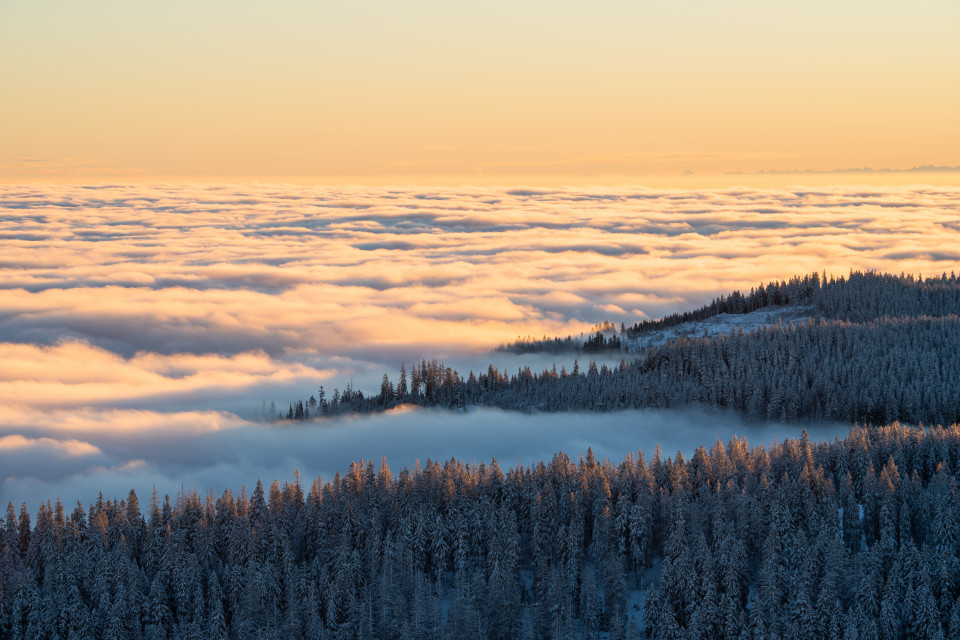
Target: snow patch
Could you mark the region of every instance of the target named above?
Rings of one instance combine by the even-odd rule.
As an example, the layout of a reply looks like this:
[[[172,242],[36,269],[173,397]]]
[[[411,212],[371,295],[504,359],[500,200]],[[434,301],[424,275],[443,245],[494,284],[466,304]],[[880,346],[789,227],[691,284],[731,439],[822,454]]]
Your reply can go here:
[[[741,331],[746,334],[757,330],[762,327],[805,323],[815,313],[812,306],[788,306],[768,309],[762,309],[746,314],[720,314],[701,321],[693,321],[660,330],[652,331],[632,339],[623,339],[625,350],[629,352],[639,352],[681,338],[692,339],[734,334]]]

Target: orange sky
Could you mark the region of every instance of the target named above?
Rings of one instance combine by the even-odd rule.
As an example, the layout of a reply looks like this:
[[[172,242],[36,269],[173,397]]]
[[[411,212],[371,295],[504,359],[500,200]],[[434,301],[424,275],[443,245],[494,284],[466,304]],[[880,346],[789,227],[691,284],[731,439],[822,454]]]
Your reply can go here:
[[[960,4],[953,0],[772,2],[679,0],[675,2],[442,1],[333,3],[226,1],[143,3],[97,0],[80,3],[9,1],[0,3],[0,181],[208,180],[388,183],[678,182],[677,186],[715,186],[717,179],[702,176],[741,172],[960,164]],[[869,173],[870,182],[957,182],[956,173],[919,179]],[[833,174],[829,181],[851,181],[845,175]],[[700,178],[676,178],[688,170]]]

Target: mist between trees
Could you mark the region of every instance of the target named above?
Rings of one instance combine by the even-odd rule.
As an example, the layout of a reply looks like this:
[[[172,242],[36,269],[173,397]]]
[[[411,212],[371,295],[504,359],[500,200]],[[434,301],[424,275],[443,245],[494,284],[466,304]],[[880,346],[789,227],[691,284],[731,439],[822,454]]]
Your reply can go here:
[[[0,635],[5,638],[523,638],[731,638],[942,638],[960,635],[960,515],[956,493],[960,454],[960,427],[917,429],[897,425],[854,429],[846,439],[816,444],[804,436],[764,448],[737,438],[696,449],[691,459],[631,456],[615,464],[588,454],[575,461],[560,452],[549,461],[505,470],[492,464],[432,463],[393,473],[387,463],[356,463],[329,482],[257,484],[251,495],[181,493],[174,501],[153,496],[143,511],[133,490],[124,501],[97,499],[87,512],[80,504],[69,515],[61,503],[41,505],[33,524],[27,508],[8,505],[0,546]]]

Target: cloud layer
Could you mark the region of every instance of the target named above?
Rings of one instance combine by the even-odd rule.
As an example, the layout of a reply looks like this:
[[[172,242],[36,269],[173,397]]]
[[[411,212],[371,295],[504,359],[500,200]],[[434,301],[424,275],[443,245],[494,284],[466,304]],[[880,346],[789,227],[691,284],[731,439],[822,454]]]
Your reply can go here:
[[[587,189],[554,190],[465,188],[425,191],[416,189],[272,187],[190,186],[41,187],[0,186],[0,340],[49,344],[73,336],[129,356],[137,352],[232,354],[260,350],[273,355],[297,349],[330,354],[448,350],[471,351],[523,334],[567,333],[604,319],[628,320],[657,316],[702,302],[719,292],[821,268],[843,274],[852,267],[927,273],[954,268],[960,260],[960,189],[921,187],[909,188],[675,191]]]
[[[192,478],[174,473],[179,458],[149,456],[135,447],[121,454],[111,446],[130,430],[143,430],[145,439],[175,429],[249,432],[266,399],[284,402],[313,393],[319,384],[377,391],[381,374],[420,357],[440,357],[462,372],[486,368],[489,348],[518,336],[569,335],[602,320],[631,322],[696,306],[723,292],[814,270],[842,274],[853,268],[928,274],[958,269],[960,258],[960,189],[943,187],[675,190],[590,188],[548,189],[122,185],[93,187],[0,185],[0,466],[9,477],[7,493],[27,487],[23,474],[42,459],[55,477],[97,468],[108,474]],[[54,416],[66,431],[54,433],[30,428],[42,416]],[[524,360],[497,353],[494,363],[513,372]],[[283,469],[280,453],[264,468]],[[540,370],[551,363],[540,357],[530,364]],[[203,447],[192,440],[178,454]],[[87,437],[97,424],[104,437]],[[365,454],[342,449],[348,459]]]

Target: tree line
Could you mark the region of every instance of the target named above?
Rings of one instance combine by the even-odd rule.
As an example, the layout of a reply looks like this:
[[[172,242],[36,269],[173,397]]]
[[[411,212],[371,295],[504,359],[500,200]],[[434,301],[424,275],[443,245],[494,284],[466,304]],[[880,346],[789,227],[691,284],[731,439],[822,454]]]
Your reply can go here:
[[[302,405],[320,415],[379,411],[403,404],[452,408],[485,406],[524,411],[609,411],[636,408],[668,408],[694,405],[734,410],[747,420],[828,421],[886,424],[896,420],[909,423],[948,424],[960,420],[960,285],[954,275],[925,279],[856,273],[849,280],[837,279],[818,290],[819,317],[715,337],[673,340],[612,367],[591,360],[583,370],[577,360],[570,372],[565,367],[534,371],[525,366],[512,373],[489,366],[487,371],[464,376],[440,362],[423,360],[411,368],[409,379],[403,364],[396,385],[384,374],[379,394],[368,396],[356,391],[336,392],[332,403],[312,398]],[[303,417],[299,402],[288,411],[287,418]]]
[[[738,438],[665,458],[658,449],[647,460],[642,451],[616,463],[587,454],[575,460],[560,452],[552,460],[502,471],[498,464],[429,461],[394,475],[386,461],[353,463],[345,474],[302,486],[300,480],[214,496],[182,491],[174,500],[152,496],[143,512],[135,491],[121,501],[102,498],[68,512],[60,502],[41,504],[33,519],[27,507],[8,505],[0,537],[0,638],[404,639],[534,639],[719,638],[934,639],[960,637],[960,512],[956,479],[960,466],[960,427],[910,428],[895,424],[884,427],[855,427],[846,439],[814,444],[806,435],[762,448]]]
[[[551,339],[546,336],[539,339],[531,337],[519,338],[513,342],[497,346],[494,351],[520,354],[529,353],[560,353],[578,351],[588,352],[620,351],[622,346],[620,335],[625,335],[626,329],[625,325],[621,323],[618,335],[616,325],[608,321],[604,321],[595,325],[586,339],[569,336],[565,338],[556,337]]]
[[[693,322],[699,322],[723,314],[742,315],[765,309],[788,307],[808,307],[812,317],[860,322],[881,318],[924,315],[939,316],[960,313],[960,282],[954,272],[926,278],[902,274],[898,276],[873,272],[852,271],[847,277],[814,273],[759,285],[746,293],[737,291],[717,297],[709,303],[696,309],[672,314],[656,320],[646,320],[627,326],[621,322],[618,340],[598,343],[596,334],[589,336],[586,340],[573,338],[525,338],[497,348],[501,351],[520,353],[537,352],[556,353],[571,351],[628,350],[630,341],[651,333]],[[615,331],[615,325],[605,321],[604,328]]]

